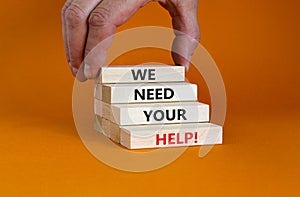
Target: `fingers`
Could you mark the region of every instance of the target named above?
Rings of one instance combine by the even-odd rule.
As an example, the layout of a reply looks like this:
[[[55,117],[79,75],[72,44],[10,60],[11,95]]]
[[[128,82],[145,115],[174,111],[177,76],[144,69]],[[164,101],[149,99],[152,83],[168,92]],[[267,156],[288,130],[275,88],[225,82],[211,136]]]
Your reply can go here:
[[[70,61],[69,54],[69,50],[67,38],[67,34],[65,18],[65,13],[67,9],[71,4],[72,0],[67,0],[62,9],[61,15],[62,17],[62,32],[64,43],[65,50],[66,54],[66,57],[69,64]],[[72,68],[70,66],[70,68],[72,72],[74,76],[76,74],[74,73]]]
[[[83,60],[84,56],[83,56],[88,29],[87,22],[90,13],[102,0],[73,0],[66,9],[64,13],[65,33],[67,38],[67,42],[68,54],[69,58],[68,61],[71,68],[73,74],[76,75],[77,73],[77,78],[81,81],[85,81],[85,78],[80,70],[78,71],[79,68],[82,69],[84,68],[80,67]]]
[[[63,8],[62,13],[63,35],[67,59],[71,68],[73,75],[77,75],[77,78],[82,81],[89,79],[95,78],[100,67],[105,63],[107,50],[111,43],[117,26],[121,25],[127,21],[138,9],[148,3],[150,0],[68,0]],[[184,65],[188,69],[190,59],[198,43],[200,37],[197,16],[197,8],[198,4],[197,0],[187,0],[183,1],[177,0],[158,0],[170,13],[172,17],[172,22],[176,36],[173,42],[172,50],[172,54],[175,64]],[[83,61],[84,59],[84,66],[81,66]]]
[[[198,4],[198,0],[162,0],[158,2],[162,5],[162,6],[168,10],[172,18],[172,22],[174,30],[175,36],[176,36],[173,42],[172,49],[172,55],[175,65],[182,65],[186,67],[186,70],[188,70],[191,58],[194,51],[197,46],[200,39],[200,35],[198,21],[197,16]]]
[[[107,51],[112,41],[116,28],[124,23],[141,7],[150,0],[113,0],[115,1],[107,0],[103,0],[91,13],[88,21],[89,27],[88,35],[86,43],[85,52],[86,57],[84,61],[84,72],[85,76],[89,79],[95,78],[97,74],[100,67],[105,64]]]

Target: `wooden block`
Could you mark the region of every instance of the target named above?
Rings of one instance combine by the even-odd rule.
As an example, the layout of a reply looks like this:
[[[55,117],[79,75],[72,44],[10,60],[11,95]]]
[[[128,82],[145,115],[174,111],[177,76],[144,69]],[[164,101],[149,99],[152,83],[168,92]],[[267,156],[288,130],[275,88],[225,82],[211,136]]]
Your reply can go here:
[[[129,149],[153,148],[166,147],[192,146],[197,145],[205,145],[222,144],[222,127],[214,124],[208,123],[192,123],[190,124],[167,124],[163,125],[131,126],[122,126],[120,129],[120,143]]]
[[[184,66],[179,66],[145,65],[140,65],[138,66],[114,66],[102,67],[100,73],[99,80],[98,78],[98,83],[129,83],[150,82],[173,82],[177,81],[177,82],[185,80],[185,70]]]
[[[120,143],[120,132],[119,127],[118,125],[113,123],[110,121],[110,139],[111,139],[115,142]]]
[[[98,116],[96,115],[95,117],[96,125],[95,129],[98,131],[102,132],[105,136],[110,137],[110,122],[109,120],[102,118],[104,117]]]
[[[95,129],[98,131],[102,132],[104,135],[108,137],[114,141],[118,143],[120,142],[120,133],[119,126],[111,122],[111,121],[104,118],[100,116],[96,115],[96,125]]]
[[[129,125],[152,124],[179,123],[204,122],[209,122],[209,105],[197,102],[182,102],[160,103],[131,104],[111,104],[105,103],[99,100],[95,99],[95,113],[119,125]]]
[[[109,103],[136,103],[159,102],[163,102],[186,101],[197,101],[197,85],[185,82],[179,82],[177,83],[157,83],[135,84],[102,84],[101,86],[99,83],[95,89],[95,98],[104,102]]]
[[[103,133],[103,131],[101,129],[100,121],[99,121],[97,116],[95,113],[94,118],[94,130],[99,131],[97,132]],[[98,117],[101,118],[103,117]]]

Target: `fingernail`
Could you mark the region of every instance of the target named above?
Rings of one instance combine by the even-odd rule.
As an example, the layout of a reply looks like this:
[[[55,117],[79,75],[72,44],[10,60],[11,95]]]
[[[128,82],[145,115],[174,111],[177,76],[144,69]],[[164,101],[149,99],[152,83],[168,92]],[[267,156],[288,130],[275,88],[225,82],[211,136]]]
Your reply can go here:
[[[86,64],[84,66],[84,76],[89,79],[93,78],[93,75],[90,65]]]
[[[190,65],[185,65],[185,72],[188,72]]]
[[[78,71],[78,69],[74,67],[71,67],[72,73],[75,75],[77,75]]]

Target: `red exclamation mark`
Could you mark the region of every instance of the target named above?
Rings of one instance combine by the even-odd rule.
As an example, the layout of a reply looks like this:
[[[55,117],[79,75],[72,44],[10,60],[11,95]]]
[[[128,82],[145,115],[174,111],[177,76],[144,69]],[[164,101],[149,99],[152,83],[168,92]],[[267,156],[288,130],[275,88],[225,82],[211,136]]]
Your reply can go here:
[[[195,134],[195,143],[198,143],[198,132],[194,132]]]

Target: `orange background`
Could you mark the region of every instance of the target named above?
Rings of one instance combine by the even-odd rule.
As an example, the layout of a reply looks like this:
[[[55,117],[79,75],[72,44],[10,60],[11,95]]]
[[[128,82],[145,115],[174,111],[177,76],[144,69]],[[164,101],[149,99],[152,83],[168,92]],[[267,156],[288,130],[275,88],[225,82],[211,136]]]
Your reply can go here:
[[[213,148],[207,156],[201,159],[198,156],[199,147],[191,147],[175,162],[159,170],[145,173],[132,173],[115,170],[101,163],[88,152],[80,140],[73,123],[71,102],[73,80],[65,59],[61,32],[60,11],[64,1],[46,1],[31,0],[2,2],[0,16],[0,51],[1,73],[0,122],[0,196],[24,195],[33,196],[105,196],[109,195],[124,196],[189,196],[193,194],[199,196],[300,196],[299,122],[300,118],[299,91],[300,62],[299,58],[300,34],[300,4],[298,0],[275,1],[268,0],[260,1],[247,0],[233,1],[199,1],[199,19],[201,30],[201,42],[215,59],[223,76],[227,92],[228,108],[224,133],[224,144]],[[167,13],[155,3],[151,3],[142,9],[127,23],[118,30],[145,25],[154,25],[170,27],[170,18]],[[153,49],[145,49],[140,57],[141,51],[131,52],[120,57],[115,63],[133,64],[145,61],[172,63],[168,52],[153,53]],[[200,100],[210,102],[205,84],[201,81],[200,86],[205,92]],[[192,67],[188,74],[190,80],[196,81]]]

